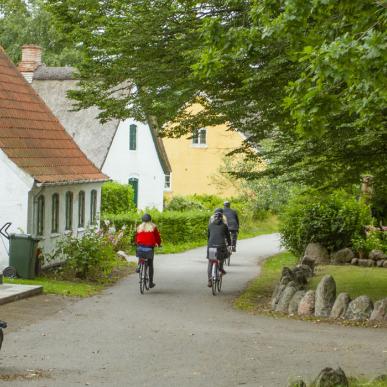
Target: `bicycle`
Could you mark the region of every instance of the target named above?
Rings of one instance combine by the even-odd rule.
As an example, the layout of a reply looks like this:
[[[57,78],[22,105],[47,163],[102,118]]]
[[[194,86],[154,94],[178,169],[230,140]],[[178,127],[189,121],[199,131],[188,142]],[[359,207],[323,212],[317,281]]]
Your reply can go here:
[[[230,260],[232,253],[232,248],[230,245],[228,248],[228,255],[226,259],[225,260],[225,264],[228,266],[230,266]]]
[[[221,291],[222,285],[222,274],[220,271],[219,267],[221,262],[217,259],[210,259],[210,260],[212,264],[212,274],[211,278],[212,284],[212,293],[214,296]]]
[[[149,269],[148,260],[145,258],[140,258],[139,261],[139,268],[140,266],[139,275],[139,279],[140,293],[144,295],[144,290],[149,290],[149,282],[150,284],[149,275]]]

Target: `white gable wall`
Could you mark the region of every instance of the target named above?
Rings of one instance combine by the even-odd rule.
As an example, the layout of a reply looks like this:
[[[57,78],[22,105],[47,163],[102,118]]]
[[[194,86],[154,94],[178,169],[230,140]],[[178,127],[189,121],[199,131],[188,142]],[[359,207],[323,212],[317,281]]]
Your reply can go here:
[[[0,150],[0,228],[7,222],[11,222],[12,224],[8,231],[11,233],[26,233],[28,226],[28,194],[33,184],[34,180],[20,169]],[[0,270],[9,265],[8,254],[9,246],[8,241],[5,237],[0,236]]]
[[[130,178],[138,178],[138,208],[142,209],[154,207],[161,211],[163,208],[163,197],[165,178],[163,170],[160,163],[150,130],[148,125],[131,119],[120,122],[106,159],[101,171],[117,182],[127,184]],[[136,150],[129,150],[129,126],[134,123],[137,127],[137,143]]]

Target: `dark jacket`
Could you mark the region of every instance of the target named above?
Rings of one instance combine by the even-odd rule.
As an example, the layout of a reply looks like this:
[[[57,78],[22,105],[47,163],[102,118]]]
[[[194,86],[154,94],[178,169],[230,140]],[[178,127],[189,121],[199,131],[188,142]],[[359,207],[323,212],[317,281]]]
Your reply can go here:
[[[228,226],[224,224],[222,220],[215,220],[209,224],[208,229],[208,247],[225,247],[231,244],[231,240],[229,231]],[[227,245],[226,243],[227,240]]]
[[[225,207],[223,210],[223,214],[226,216],[227,220],[228,227],[230,231],[238,231],[239,229],[239,221],[238,216],[236,211],[228,207]]]

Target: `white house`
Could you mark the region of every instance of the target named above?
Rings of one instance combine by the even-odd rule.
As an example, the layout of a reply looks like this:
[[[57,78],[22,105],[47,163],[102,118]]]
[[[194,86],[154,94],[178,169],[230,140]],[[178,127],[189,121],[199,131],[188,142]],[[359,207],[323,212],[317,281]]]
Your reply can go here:
[[[98,225],[100,204],[101,184],[109,179],[89,160],[31,86],[22,76],[0,47],[0,227],[7,222],[12,222],[9,233],[28,233],[40,240],[39,244],[45,253],[51,251],[59,237],[66,233],[82,234],[88,225]],[[8,240],[0,235],[0,269],[8,265]]]
[[[41,63],[41,47],[33,45],[22,46],[22,62],[18,65],[21,72],[58,118],[67,131],[92,162],[106,174],[114,180],[125,184],[129,183],[134,187],[136,204],[139,209],[152,208],[163,209],[163,201],[164,191],[169,191],[171,182],[171,168],[162,141],[157,135],[156,127],[148,122],[144,123],[131,119],[121,120],[113,119],[102,125],[98,119],[99,110],[94,107],[78,111],[73,111],[73,103],[67,96],[67,92],[77,88],[77,81],[74,68],[68,67],[48,67]]]

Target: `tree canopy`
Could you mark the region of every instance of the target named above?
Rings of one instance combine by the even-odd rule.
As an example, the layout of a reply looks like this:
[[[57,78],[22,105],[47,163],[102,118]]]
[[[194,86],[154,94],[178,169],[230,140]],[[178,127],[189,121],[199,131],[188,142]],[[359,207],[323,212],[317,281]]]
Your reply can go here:
[[[252,157],[263,157],[267,162],[266,170],[246,173],[247,177],[284,176],[290,180],[326,189],[358,183],[361,175],[367,173],[374,175],[376,182],[385,182],[387,145],[386,116],[386,24],[387,10],[382,0],[307,0],[211,0],[207,1],[163,0],[106,1],[90,0],[44,0],[61,26],[62,32],[81,48],[85,59],[79,66],[81,77],[81,90],[72,94],[82,108],[96,104],[102,109],[101,119],[133,116],[143,120],[148,113],[156,116],[161,125],[171,121],[178,123],[163,130],[165,135],[176,136],[191,132],[199,127],[221,122],[228,123],[230,130],[239,130],[248,135],[244,150]],[[196,116],[187,115],[186,106],[199,101],[205,108]]]

